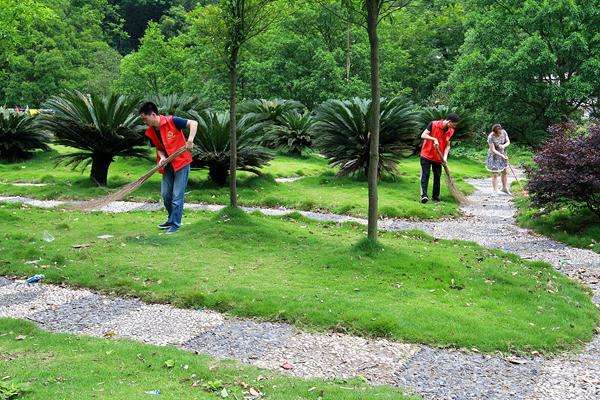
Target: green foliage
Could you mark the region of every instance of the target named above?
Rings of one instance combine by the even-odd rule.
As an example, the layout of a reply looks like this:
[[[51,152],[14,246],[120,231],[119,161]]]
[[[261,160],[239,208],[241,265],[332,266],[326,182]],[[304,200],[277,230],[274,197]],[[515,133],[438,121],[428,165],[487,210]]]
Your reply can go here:
[[[454,113],[458,114],[461,117],[455,129],[452,139],[453,143],[458,140],[467,140],[471,138],[475,135],[475,128],[474,123],[469,112],[441,105],[439,106],[429,107],[422,110],[420,114],[420,124],[422,129],[424,130],[430,122],[445,119],[449,114]]]
[[[0,400],[13,400],[18,398],[25,394],[28,390],[26,389],[24,385],[11,381],[8,382],[4,381],[0,381]]]
[[[186,51],[181,42],[176,38],[167,41],[156,23],[150,23],[143,38],[138,51],[129,54],[123,58],[121,65],[121,75],[117,87],[118,91],[141,97],[151,95],[155,96],[167,94],[188,92],[183,86],[185,73],[181,67],[185,64],[187,59],[192,57],[192,54]]]
[[[267,128],[266,133],[262,138],[261,141],[266,147],[279,149],[293,156],[301,156],[304,150],[312,148],[316,135],[316,119],[307,111],[301,114],[295,111],[287,111],[277,118],[276,123]]]
[[[2,3],[0,17],[0,96],[5,104],[28,104],[34,108],[50,96],[69,89],[92,90],[104,93],[118,74],[119,54],[105,42],[106,37],[101,25],[105,15],[107,0],[89,0],[78,2],[63,0],[46,1],[36,0],[6,0]]]
[[[349,101],[331,100],[321,105],[317,111],[317,115],[319,135],[317,144],[321,151],[329,160],[331,165],[339,168],[338,175],[343,176],[357,174],[367,175],[369,160],[369,124],[371,112],[371,100],[355,98]],[[397,161],[411,152],[417,139],[418,116],[411,102],[403,98],[381,99],[380,140],[378,175],[387,174],[395,177],[397,171]]]
[[[230,158],[229,149],[229,112],[199,111],[191,111],[190,116],[199,122],[197,134],[194,141],[195,146],[193,150],[193,168],[208,168],[210,180],[219,185],[224,185],[227,181]],[[258,132],[265,126],[265,122],[258,122],[252,114],[246,114],[237,120],[237,169],[260,175],[259,169],[274,157],[268,149],[256,144]]]
[[[252,100],[248,100],[240,104],[238,111],[242,114],[250,113],[254,115],[257,120],[271,122],[269,123],[274,123],[285,113],[291,111],[301,112],[305,109],[304,105],[300,102],[292,100],[276,99],[271,100],[261,99],[254,99]]]
[[[597,1],[570,0],[544,1],[499,1],[477,0],[472,2],[472,11],[469,17],[470,26],[459,58],[448,81],[447,89],[452,91],[452,103],[473,112],[479,128],[487,130],[494,123],[502,123],[514,138],[530,143],[538,141],[547,127],[565,118],[581,116],[583,107],[597,110],[600,93],[600,40],[596,30],[600,23]]]
[[[199,111],[208,108],[207,103],[201,100],[195,95],[183,94],[170,94],[166,95],[154,96],[150,98],[158,107],[160,113],[167,115],[176,115],[182,117],[189,118],[191,110]]]
[[[76,168],[80,166],[82,170],[91,164],[90,179],[100,186],[105,186],[107,182],[108,169],[115,156],[132,157],[143,157],[147,155],[147,149],[136,146],[144,145],[145,141],[143,133],[146,128],[140,123],[137,113],[138,99],[120,95],[100,96],[84,94],[80,92],[71,92],[59,97],[54,97],[47,101],[43,106],[52,111],[41,116],[41,123],[44,129],[54,134],[56,143],[76,148],[83,151],[65,154],[59,157],[59,161]]]
[[[0,160],[13,162],[31,157],[36,150],[50,150],[47,144],[50,140],[50,136],[41,130],[37,122],[36,117],[32,116],[25,112],[17,113],[10,109],[0,107]]]

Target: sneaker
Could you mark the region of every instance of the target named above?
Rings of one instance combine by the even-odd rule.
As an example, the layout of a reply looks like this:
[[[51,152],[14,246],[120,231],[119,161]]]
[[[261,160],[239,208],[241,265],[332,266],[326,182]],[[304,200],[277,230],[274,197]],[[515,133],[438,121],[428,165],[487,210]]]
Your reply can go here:
[[[425,195],[421,197],[421,203],[424,204],[428,202],[429,200],[427,196]]]
[[[174,226],[170,226],[166,231],[165,234],[169,235],[172,234],[176,233],[176,232],[180,229]]]
[[[170,223],[166,222],[164,223],[159,224],[156,226],[160,229],[164,229],[162,230],[169,229],[172,225]]]
[[[501,193],[505,195],[512,196],[512,194],[507,188],[503,188],[502,190],[501,188]]]
[[[441,199],[439,198],[433,198],[433,200],[432,198],[433,202],[437,203],[441,202]]]

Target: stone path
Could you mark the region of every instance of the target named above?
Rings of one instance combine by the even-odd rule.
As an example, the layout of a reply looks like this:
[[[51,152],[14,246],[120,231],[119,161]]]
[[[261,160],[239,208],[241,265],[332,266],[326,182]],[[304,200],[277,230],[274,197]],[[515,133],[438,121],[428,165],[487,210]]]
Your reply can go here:
[[[80,333],[98,336],[113,335],[160,345],[170,344],[189,350],[231,359],[304,377],[341,378],[362,375],[374,384],[391,384],[419,394],[428,399],[520,399],[535,400],[600,399],[600,335],[596,337],[582,352],[549,359],[537,357],[516,360],[499,356],[361,338],[338,334],[319,334],[303,332],[289,325],[233,318],[211,311],[183,310],[164,305],[147,305],[137,300],[112,298],[84,290],[75,290],[49,285],[28,286],[1,278],[0,283],[0,316],[26,318],[51,331]],[[592,287],[595,304],[600,304],[600,256],[592,251],[572,248],[517,227],[513,220],[514,209],[508,197],[492,197],[486,180],[472,180],[477,191],[470,197],[471,204],[462,208],[465,214],[462,219],[427,222],[415,222],[400,220],[383,220],[380,227],[387,230],[421,229],[437,237],[472,240],[485,246],[503,249],[528,258],[548,261],[564,273]],[[127,202],[116,202],[104,208],[105,212],[122,212],[140,210],[159,210],[161,205]],[[321,220],[367,222],[360,218],[302,211],[306,217]],[[0,201],[19,202],[41,207],[55,207],[63,203],[55,201],[42,201],[18,197],[0,197]],[[258,210],[269,215],[281,215],[293,210],[245,208],[249,211]],[[187,209],[217,211],[223,206],[190,204]],[[287,361],[294,367],[290,371],[280,367]]]

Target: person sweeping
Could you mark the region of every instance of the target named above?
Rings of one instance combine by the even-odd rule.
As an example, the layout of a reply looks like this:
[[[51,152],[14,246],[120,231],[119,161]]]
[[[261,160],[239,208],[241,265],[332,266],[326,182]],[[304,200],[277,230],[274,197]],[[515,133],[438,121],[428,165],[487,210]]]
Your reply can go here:
[[[432,199],[436,202],[440,202],[440,196],[442,168],[442,164],[446,164],[450,148],[450,142],[460,117],[456,114],[452,113],[447,116],[445,120],[432,121],[422,133],[420,138],[424,139],[420,153],[421,175],[420,179],[421,189],[421,203],[426,203],[429,201],[428,192],[428,187],[430,172],[433,171],[433,180]]]
[[[167,221],[158,225],[158,229],[164,229],[166,234],[174,234],[180,229],[183,214],[185,190],[187,185],[192,157],[191,152],[198,125],[197,121],[171,116],[160,115],[156,104],[147,101],[140,108],[139,113],[142,120],[148,127],[145,134],[156,149],[157,164],[160,166],[159,171],[162,175],[161,194],[168,216]],[[188,150],[176,157],[169,163],[165,165],[166,158],[183,147]],[[189,128],[189,134],[187,141],[183,132],[185,128]]]
[[[497,179],[499,174],[501,177],[502,188],[500,191],[501,194],[508,195],[512,195],[509,189],[508,182],[508,176],[507,171],[509,167],[506,149],[510,144],[510,140],[507,133],[500,124],[493,124],[492,131],[488,136],[488,154],[486,160],[486,169],[492,173],[492,182],[493,194],[494,196],[498,194],[497,186]]]

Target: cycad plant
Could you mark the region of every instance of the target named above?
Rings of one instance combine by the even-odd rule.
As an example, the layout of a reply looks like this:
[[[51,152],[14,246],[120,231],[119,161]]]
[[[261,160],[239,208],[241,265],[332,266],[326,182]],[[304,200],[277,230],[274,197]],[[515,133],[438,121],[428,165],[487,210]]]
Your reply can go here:
[[[248,100],[240,104],[238,111],[241,114],[253,114],[256,119],[262,121],[275,122],[277,118],[290,111],[295,111],[300,112],[304,111],[305,107],[302,103],[294,100],[276,99],[271,100],[261,99],[255,99],[251,100]]]
[[[40,127],[37,118],[23,112],[16,112],[8,108],[0,107],[0,160],[12,162],[30,158],[35,150],[49,150],[48,143],[50,140],[50,135],[43,131]]]
[[[312,147],[315,136],[315,129],[317,121],[307,110],[302,114],[295,111],[287,111],[277,118],[277,123],[272,125],[267,129],[262,141],[266,147],[279,149],[293,156],[301,156],[303,151]]]
[[[348,101],[330,100],[322,104],[318,109],[316,118],[318,122],[317,127],[319,134],[317,141],[319,149],[329,160],[330,165],[339,167],[338,175],[343,176],[359,174],[368,175],[369,159],[369,126],[371,111],[371,100],[354,98]],[[418,124],[418,116],[411,102],[403,98],[382,99],[380,115],[380,134],[378,176],[385,174],[395,176],[397,169],[397,160],[411,153],[417,140]]]
[[[163,95],[153,96],[150,100],[156,104],[161,114],[168,115],[176,115],[183,118],[190,118],[189,111],[194,110],[199,111],[207,108],[208,104],[204,101],[199,99],[197,96],[188,94],[169,94],[167,95]]]
[[[198,121],[198,130],[194,142],[195,146],[193,150],[193,168],[208,168],[210,181],[222,186],[226,184],[229,173],[229,163],[230,159],[229,146],[229,113],[204,110],[199,112],[195,111],[190,112],[192,118]],[[252,114],[246,114],[237,119],[237,169],[260,175],[259,169],[273,158],[272,151],[258,144],[256,138],[260,130],[264,128],[265,123],[257,121]]]
[[[58,162],[75,168],[79,167],[83,169],[91,164],[90,179],[100,186],[105,186],[110,165],[116,156],[129,157],[143,157],[147,155],[147,149],[141,146],[146,143],[144,135],[145,126],[141,124],[137,111],[138,99],[114,94],[107,96],[100,96],[85,94],[76,91],[52,98],[45,103],[44,108],[52,111],[42,114],[41,123],[46,130],[54,134],[56,143],[82,150],[78,152],[61,155]]]
[[[460,118],[451,141],[462,140],[466,140],[472,138],[475,132],[474,124],[469,114],[465,111],[448,107],[448,106],[441,105],[439,106],[424,108],[420,113],[420,128],[424,130],[430,122],[445,119],[448,115],[453,113],[458,114]]]

